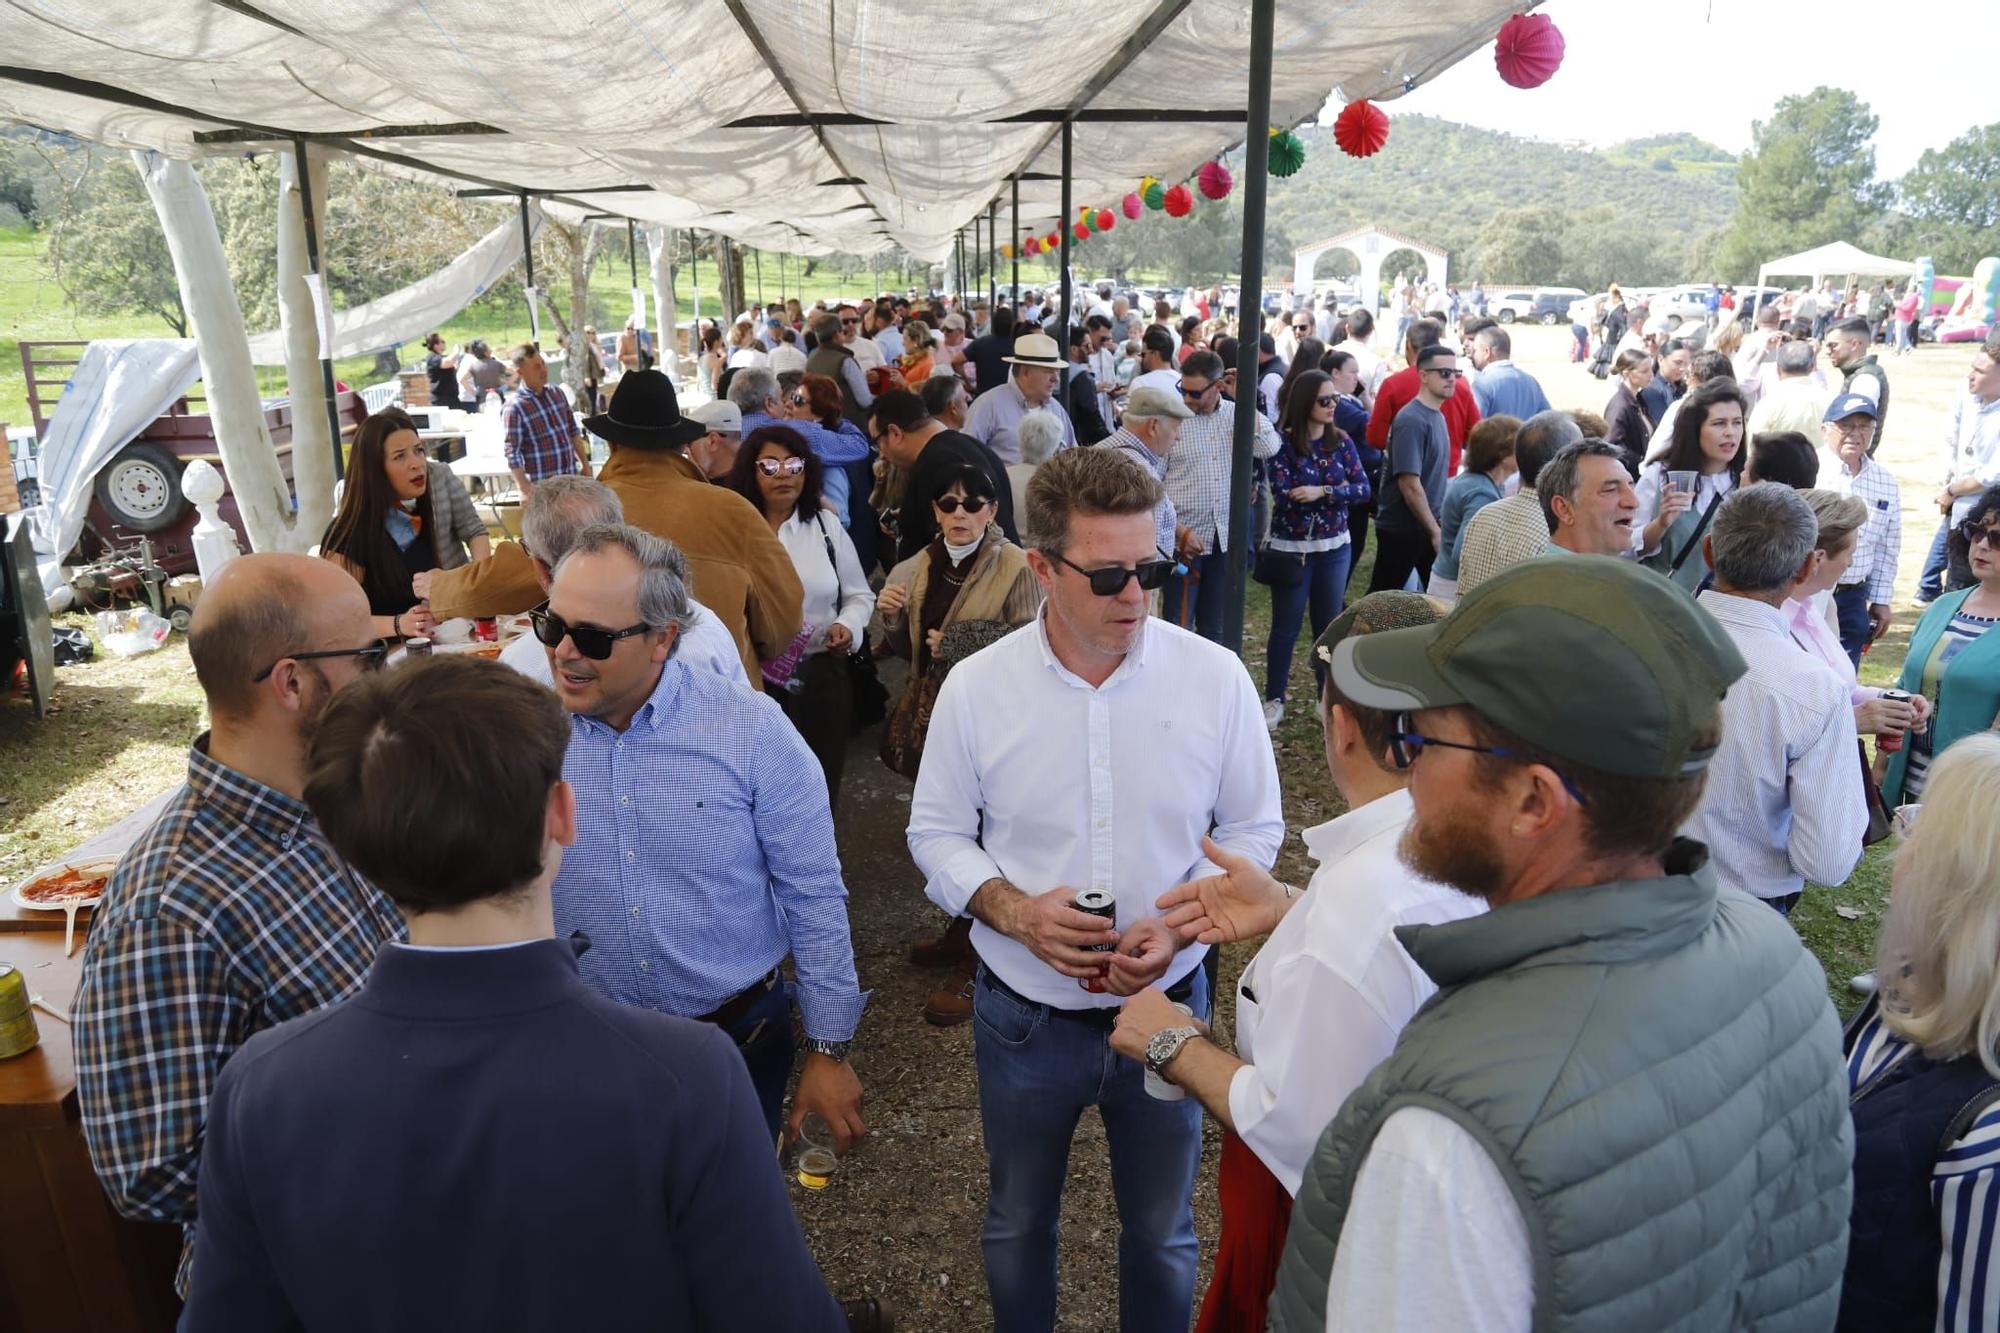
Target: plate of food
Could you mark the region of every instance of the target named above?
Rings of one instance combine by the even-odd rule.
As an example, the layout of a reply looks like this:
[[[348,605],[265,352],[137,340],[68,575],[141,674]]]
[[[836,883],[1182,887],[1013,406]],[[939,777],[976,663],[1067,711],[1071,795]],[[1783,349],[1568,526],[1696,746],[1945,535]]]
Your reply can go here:
[[[109,879],[117,864],[117,857],[66,862],[34,872],[12,889],[12,899],[19,908],[35,911],[63,912],[65,916],[65,957],[73,952],[76,914],[80,911],[92,908],[102,896]]]

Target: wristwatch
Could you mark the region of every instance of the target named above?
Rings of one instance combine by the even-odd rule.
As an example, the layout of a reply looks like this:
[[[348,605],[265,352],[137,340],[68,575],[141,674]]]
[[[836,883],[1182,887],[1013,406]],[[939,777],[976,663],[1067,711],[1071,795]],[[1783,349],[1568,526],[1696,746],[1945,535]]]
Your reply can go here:
[[[1200,1030],[1192,1026],[1183,1026],[1160,1031],[1149,1040],[1146,1051],[1146,1066],[1154,1075],[1164,1077],[1167,1066],[1177,1057],[1188,1040],[1200,1035]]]
[[[851,1041],[832,1041],[807,1037],[802,1043],[804,1050],[809,1053],[821,1055],[839,1062],[847,1061],[851,1045]]]

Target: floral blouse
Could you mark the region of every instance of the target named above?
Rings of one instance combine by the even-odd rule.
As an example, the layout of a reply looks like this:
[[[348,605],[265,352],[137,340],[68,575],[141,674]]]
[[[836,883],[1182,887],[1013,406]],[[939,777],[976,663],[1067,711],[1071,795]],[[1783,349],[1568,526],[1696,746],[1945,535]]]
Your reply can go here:
[[[1310,452],[1302,456],[1287,442],[1267,462],[1272,493],[1271,542],[1276,549],[1306,551],[1331,549],[1348,541],[1348,506],[1368,502],[1373,491],[1357,450],[1346,433],[1330,427],[1328,433],[1312,445]],[[1289,495],[1293,489],[1306,486],[1327,486],[1327,495],[1309,502],[1294,502]]]

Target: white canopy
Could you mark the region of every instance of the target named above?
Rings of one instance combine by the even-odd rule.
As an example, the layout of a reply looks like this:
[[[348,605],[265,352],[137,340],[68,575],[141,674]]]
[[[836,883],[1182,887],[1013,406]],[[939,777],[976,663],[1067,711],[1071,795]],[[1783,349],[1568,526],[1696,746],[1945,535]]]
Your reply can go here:
[[[1837,241],[1786,257],[1764,263],[1760,268],[1759,286],[1765,285],[1765,275],[1809,276],[1816,282],[1828,276],[1894,277],[1912,275],[1917,268],[1914,263],[1872,255],[1845,241]]]
[[[1175,181],[1243,138],[1250,11],[1245,0],[1024,0],[1001,9],[785,0],[573,0],[523,18],[479,0],[160,0],[79,8],[70,0],[14,0],[0,11],[0,116],[108,144],[188,156],[286,147],[299,134],[328,151],[500,191],[552,194],[551,206],[717,230],[763,249],[867,254],[894,244],[923,259],[942,258],[957,232],[996,203],[1003,235],[1010,229],[1010,179],[1019,178],[1022,230],[1047,230],[1060,205],[1059,121],[1073,119],[1073,203],[1111,206],[1146,173]],[[1367,4],[1278,0],[1271,122],[1291,126],[1315,115],[1332,89],[1343,98],[1391,99],[1487,43],[1522,0],[1428,0]]]

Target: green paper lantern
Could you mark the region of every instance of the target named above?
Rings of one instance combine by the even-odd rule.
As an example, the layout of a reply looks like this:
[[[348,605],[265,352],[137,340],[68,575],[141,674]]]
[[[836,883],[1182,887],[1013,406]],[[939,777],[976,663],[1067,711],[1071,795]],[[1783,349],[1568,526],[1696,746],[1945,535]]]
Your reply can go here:
[[[1160,182],[1154,181],[1146,187],[1142,194],[1142,198],[1147,208],[1156,211],[1163,209],[1165,201],[1165,188]]]
[[[1302,167],[1305,159],[1305,147],[1301,140],[1289,130],[1273,132],[1270,137],[1268,151],[1268,169],[1271,176],[1282,178],[1290,177]]]

